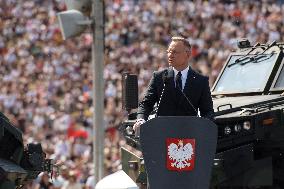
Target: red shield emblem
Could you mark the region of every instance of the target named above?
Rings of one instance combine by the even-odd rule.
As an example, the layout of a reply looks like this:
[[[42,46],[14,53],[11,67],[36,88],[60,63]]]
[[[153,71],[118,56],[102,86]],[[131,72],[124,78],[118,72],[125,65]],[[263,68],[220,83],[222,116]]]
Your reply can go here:
[[[167,162],[166,162],[168,171],[169,170],[178,171],[189,171],[193,170],[195,161],[195,139],[184,139],[172,138],[168,138],[166,139],[167,157]]]

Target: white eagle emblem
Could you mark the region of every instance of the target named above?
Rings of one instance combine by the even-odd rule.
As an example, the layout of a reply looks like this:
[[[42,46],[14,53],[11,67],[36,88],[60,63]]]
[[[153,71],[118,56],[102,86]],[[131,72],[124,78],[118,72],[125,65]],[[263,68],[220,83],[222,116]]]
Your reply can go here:
[[[180,139],[178,145],[174,144],[176,143],[171,143],[168,147],[168,158],[172,160],[171,167],[175,167],[179,169],[185,169],[183,168],[188,167],[191,165],[188,161],[192,159],[192,156],[194,153],[193,149],[192,144],[188,143],[184,146],[183,145],[183,141],[181,140]]]

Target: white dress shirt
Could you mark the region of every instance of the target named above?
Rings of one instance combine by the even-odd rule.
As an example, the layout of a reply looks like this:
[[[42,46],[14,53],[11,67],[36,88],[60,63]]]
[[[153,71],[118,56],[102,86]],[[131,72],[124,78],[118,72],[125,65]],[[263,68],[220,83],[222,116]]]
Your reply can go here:
[[[189,69],[189,65],[188,67],[181,71],[182,77],[181,75],[182,85],[182,89],[183,91],[187,78],[188,71]],[[176,77],[179,71],[174,68],[173,67],[175,78],[176,80]]]

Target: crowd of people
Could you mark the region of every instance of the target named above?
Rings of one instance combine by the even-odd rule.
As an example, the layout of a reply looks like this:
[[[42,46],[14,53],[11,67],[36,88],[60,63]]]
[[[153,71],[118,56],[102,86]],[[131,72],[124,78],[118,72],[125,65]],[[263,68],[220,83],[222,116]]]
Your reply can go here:
[[[56,16],[58,12],[66,10],[64,0],[0,0],[0,78],[1,82],[0,95],[0,111],[6,115],[15,126],[22,130],[24,143],[41,142],[44,150],[49,158],[64,162],[61,175],[50,182],[47,174],[42,174],[35,182],[31,182],[26,188],[63,188],[93,188],[94,183],[92,157],[92,89],[91,50],[92,38],[90,33],[85,33],[77,37],[63,41]],[[120,147],[125,145],[123,138],[117,130],[118,125],[126,118],[126,112],[122,110],[121,95],[122,91],[121,80],[121,73],[128,72],[138,75],[139,93],[142,97],[153,71],[168,67],[166,50],[172,36],[181,35],[187,38],[192,45],[192,56],[190,64],[194,69],[209,77],[211,87],[230,52],[234,51],[237,47],[237,38],[248,38],[253,44],[257,42],[264,43],[275,41],[284,41],[284,8],[283,1],[264,0],[260,1],[210,0],[189,0],[105,0],[105,61],[104,70],[105,92],[105,129],[106,133],[104,150],[106,175],[121,169],[120,152]]]

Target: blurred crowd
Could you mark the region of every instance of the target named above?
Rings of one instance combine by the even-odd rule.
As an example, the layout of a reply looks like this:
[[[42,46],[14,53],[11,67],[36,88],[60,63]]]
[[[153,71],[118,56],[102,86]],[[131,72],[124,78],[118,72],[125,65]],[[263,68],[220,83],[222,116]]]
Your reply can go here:
[[[0,79],[1,83],[0,94],[0,111],[6,115],[14,125],[23,131],[24,143],[41,142],[44,150],[49,158],[64,162],[60,176],[54,178],[52,183],[47,174],[43,173],[35,182],[31,182],[26,188],[89,189],[93,188],[95,181],[93,176],[94,170],[92,164],[92,82],[91,51],[92,37],[91,33],[85,33],[81,36],[63,41],[59,29],[56,13],[67,10],[63,0],[0,0]],[[210,85],[212,85],[230,52],[234,51],[237,47],[237,38],[248,38],[252,44],[257,42],[264,43],[275,41],[284,41],[284,6],[282,0],[274,1],[270,0],[254,1],[214,0],[210,1],[196,0],[105,0],[105,65],[104,70],[105,92],[105,125],[105,146],[104,150],[106,175],[121,169],[120,152],[120,146],[125,146],[125,142],[117,129],[119,125],[126,117],[126,112],[122,111],[121,94],[121,73],[130,72],[139,75],[139,91],[141,99],[153,71],[168,67],[166,50],[172,36],[181,35],[187,38],[192,44],[192,52],[191,67],[210,77]]]

